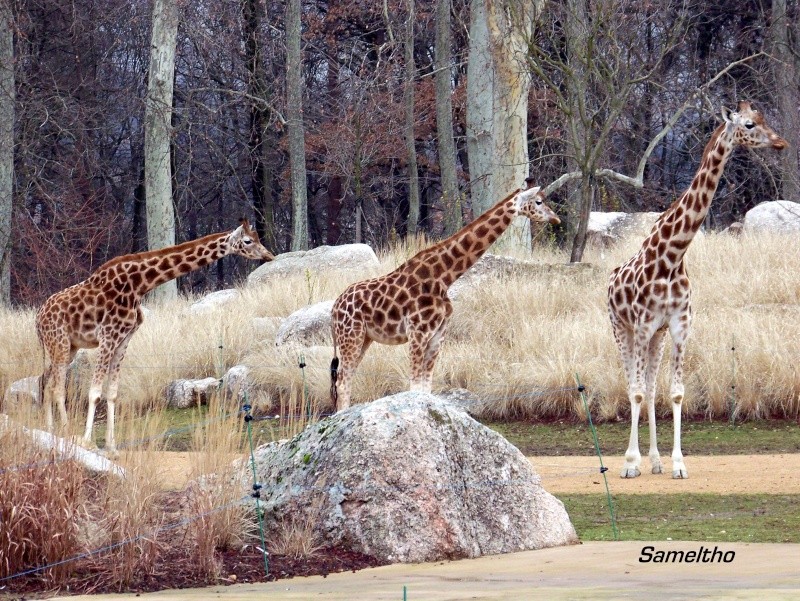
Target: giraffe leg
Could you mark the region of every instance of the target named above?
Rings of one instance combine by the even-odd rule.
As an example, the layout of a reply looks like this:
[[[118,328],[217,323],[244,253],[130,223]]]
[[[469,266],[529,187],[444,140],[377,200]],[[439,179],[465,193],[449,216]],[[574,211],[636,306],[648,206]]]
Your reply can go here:
[[[340,360],[336,384],[336,391],[337,405],[334,409],[338,412],[350,407],[352,387],[352,379],[355,372],[372,342],[366,335],[364,329],[360,327],[351,329],[345,336],[336,336]]]
[[[420,390],[424,392],[431,393],[434,367],[446,333],[446,321],[443,321],[433,332],[423,353],[419,375],[417,380]]]
[[[409,344],[409,354],[411,366],[409,391],[430,392],[430,388],[431,384],[428,378],[432,373],[432,363],[435,362],[435,354],[433,355],[431,363],[431,374],[426,373],[426,354],[433,337],[433,332],[427,329],[427,323],[426,328],[422,328],[416,325],[410,325],[408,334]],[[438,353],[438,347],[435,352]]]
[[[628,392],[631,408],[631,428],[628,447],[625,453],[625,462],[620,474],[622,478],[634,478],[640,475],[639,466],[641,462],[641,455],[639,450],[638,433],[638,426],[641,403],[641,399],[637,402],[632,392],[635,375],[634,345],[633,332],[612,317],[612,326],[615,340],[620,353],[626,378]]]
[[[131,332],[122,342],[117,348],[113,356],[109,367],[108,374],[107,405],[107,424],[105,450],[106,455],[110,458],[115,459],[119,456],[116,446],[115,439],[115,403],[117,397],[120,373],[120,367],[133,332]]]
[[[657,376],[666,340],[666,330],[658,330],[650,341],[648,349],[648,360],[645,380],[648,409],[649,436],[650,442],[649,456],[652,474],[663,474],[663,468],[659,452],[657,447],[655,401]]]
[[[670,321],[670,331],[673,341],[671,360],[671,375],[670,398],[672,403],[674,436],[672,456],[673,468],[673,478],[678,479],[688,478],[688,472],[684,463],[681,446],[681,421],[682,405],[684,398],[683,371],[683,364],[686,342],[688,338],[691,319],[690,315],[684,319],[676,318]]]
[[[55,432],[55,427],[53,416],[53,405],[57,405],[62,427],[66,429],[68,422],[65,400],[66,394],[66,377],[69,364],[59,363],[51,363],[46,376],[46,383],[44,388],[43,403],[45,410],[45,417],[47,428],[50,432]]]
[[[88,395],[88,406],[86,426],[83,437],[79,443],[86,448],[96,448],[93,438],[93,425],[95,416],[96,406],[102,395],[104,385],[115,350],[112,344],[105,337],[101,341],[96,365],[94,371]]]

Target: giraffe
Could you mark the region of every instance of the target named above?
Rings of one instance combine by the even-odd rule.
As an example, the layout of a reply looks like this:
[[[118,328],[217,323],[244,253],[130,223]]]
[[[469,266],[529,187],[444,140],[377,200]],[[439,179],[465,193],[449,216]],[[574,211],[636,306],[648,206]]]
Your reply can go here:
[[[684,399],[683,360],[692,320],[691,289],[683,259],[689,245],[705,219],[726,162],[736,146],[755,148],[771,147],[780,151],[789,145],[765,123],[763,115],[751,107],[750,102],[739,102],[737,110],[722,109],[723,122],[712,135],[704,150],[700,166],[689,187],[658,219],[639,251],[629,260],[611,272],[608,289],[608,308],[615,340],[621,356],[628,386],[632,425],[621,478],[639,477],[641,459],[638,440],[638,423],[642,401],[647,401],[650,443],[649,457],[653,474],[661,474],[663,469],[656,441],[655,402],[656,377],[669,330],[672,340],[670,400],[672,404],[674,435],[672,458],[674,478],[688,478],[688,472],[684,463],[680,436],[682,403]]]
[[[143,313],[140,305],[145,294],[159,285],[211,263],[229,254],[237,254],[248,258],[269,261],[275,257],[259,242],[258,236],[245,219],[234,231],[218,233],[167,248],[116,257],[102,265],[86,279],[49,297],[38,311],[35,320],[38,338],[50,361],[43,375],[43,401],[48,429],[54,428],[52,405],[57,404],[62,423],[66,426],[65,387],[67,368],[79,348],[100,348],[88,396],[88,412],[85,432],[80,444],[89,447],[94,447],[92,432],[95,410],[107,379],[107,420],[106,453],[112,457],[117,455],[114,433],[114,414],[121,364],[129,341],[143,321]]]
[[[331,366],[331,400],[338,411],[350,406],[352,376],[372,342],[394,345],[409,342],[411,364],[410,389],[431,392],[432,372],[453,306],[447,295],[448,288],[475,263],[508,227],[516,215],[524,215],[535,221],[557,224],[561,221],[545,203],[539,187],[516,190],[451,237],[417,254],[387,275],[353,284],[338,297],[332,308],[332,321],[334,356]]]

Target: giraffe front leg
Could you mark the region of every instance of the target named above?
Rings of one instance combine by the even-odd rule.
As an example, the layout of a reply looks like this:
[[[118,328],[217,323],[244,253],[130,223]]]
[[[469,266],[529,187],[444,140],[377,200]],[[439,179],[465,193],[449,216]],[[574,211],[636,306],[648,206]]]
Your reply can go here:
[[[423,392],[432,393],[433,372],[446,332],[446,322],[444,319],[433,333],[428,342],[427,347],[424,351],[422,360],[421,371],[419,378],[420,388]]]
[[[119,452],[117,451],[115,439],[115,403],[117,398],[121,365],[129,342],[134,332],[131,332],[123,341],[115,351],[108,372],[107,409],[107,425],[105,447],[105,455],[114,460],[119,457]]]
[[[633,332],[612,316],[612,326],[614,335],[623,365],[623,370],[626,378],[627,388],[631,409],[631,427],[629,441],[625,454],[625,461],[620,474],[621,478],[634,478],[640,475],[639,466],[641,462],[638,439],[638,426],[641,404],[643,396],[638,399],[634,393],[634,385],[636,377]]]
[[[683,372],[683,364],[686,342],[688,338],[690,317],[670,324],[670,328],[673,340],[671,363],[671,369],[672,375],[671,379],[670,396],[672,404],[674,437],[672,457],[673,467],[673,479],[688,479],[688,472],[684,463],[681,445],[681,427],[682,409],[684,397]]]
[[[106,339],[102,339],[88,395],[88,406],[86,424],[84,434],[79,443],[86,448],[91,449],[97,448],[93,438],[93,427],[97,403],[101,400],[104,385],[114,354],[114,350]]]
[[[651,474],[663,474],[663,467],[657,445],[655,404],[657,376],[666,340],[666,330],[659,330],[653,336],[648,347],[648,358],[645,382],[648,408],[649,438],[650,442],[649,457],[651,465]]]

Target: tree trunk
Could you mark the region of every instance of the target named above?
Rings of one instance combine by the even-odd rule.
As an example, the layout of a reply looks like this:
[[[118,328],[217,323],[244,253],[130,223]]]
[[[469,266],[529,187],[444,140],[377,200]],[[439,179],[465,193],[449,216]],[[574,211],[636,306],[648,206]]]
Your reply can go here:
[[[798,92],[798,62],[797,53],[800,48],[792,48],[792,29],[795,28],[794,37],[800,34],[800,29],[787,14],[787,0],[772,0],[772,22],[770,32],[772,44],[772,52],[774,59],[771,63],[775,79],[775,93],[776,107],[782,119],[781,134],[789,143],[789,147],[780,153],[782,191],[782,198],[796,202],[800,200],[800,174],[798,170],[798,145],[800,145],[800,118],[798,118],[797,98]]]
[[[13,206],[14,155],[15,87],[13,36],[14,27],[13,16],[9,0],[0,0],[0,305],[10,305],[10,280],[11,234]]]
[[[308,217],[303,114],[303,86],[301,44],[301,0],[288,0],[286,10],[285,22],[287,43],[286,88],[287,105],[286,110],[287,129],[292,187],[292,213],[293,231],[291,251],[308,250]]]
[[[448,237],[463,227],[461,203],[456,172],[456,155],[453,128],[452,105],[451,40],[451,0],[437,0],[436,9],[435,73],[435,98],[440,172],[441,176],[444,235]]]
[[[527,103],[530,81],[526,67],[527,44],[530,39],[534,20],[542,9],[545,0],[507,0],[503,1],[483,0],[471,0],[471,10],[467,100],[467,137],[473,210],[475,215],[481,214],[503,197],[522,186],[529,172],[527,134]],[[500,240],[501,244],[530,248],[530,230],[528,219],[518,219]]]
[[[145,185],[148,243],[150,250],[175,245],[175,223],[170,162],[171,123],[178,15],[176,0],[154,0],[152,19],[152,34],[147,96],[145,106]],[[158,287],[149,296],[155,303],[177,297],[177,283],[173,280]]]
[[[249,75],[248,90],[249,96],[249,126],[250,132],[248,144],[251,163],[251,184],[256,230],[262,242],[267,248],[275,250],[274,211],[270,183],[266,181],[270,171],[266,166],[267,161],[267,151],[264,139],[269,118],[269,113],[260,99],[266,99],[268,93],[262,60],[261,45],[259,41],[259,31],[261,22],[260,3],[256,0],[242,0],[242,9],[244,18],[246,59]]]
[[[570,109],[567,117],[570,136],[571,161],[582,174],[578,188],[571,191],[568,204],[567,235],[572,234],[571,262],[580,262],[585,249],[588,220],[594,195],[592,174],[595,166],[590,156],[593,143],[591,139],[592,131],[587,105],[589,92],[588,69],[589,22],[584,0],[568,0],[568,17],[565,23],[565,32],[567,40],[567,58],[569,69],[567,80],[567,90]]]
[[[407,225],[407,235],[416,235],[420,214],[420,197],[417,161],[415,144],[414,123],[415,116],[414,105],[415,68],[414,55],[414,29],[415,11],[414,0],[408,0],[408,17],[404,42],[405,64],[405,80],[403,99],[405,117],[404,134],[408,165],[409,185],[409,211]]]

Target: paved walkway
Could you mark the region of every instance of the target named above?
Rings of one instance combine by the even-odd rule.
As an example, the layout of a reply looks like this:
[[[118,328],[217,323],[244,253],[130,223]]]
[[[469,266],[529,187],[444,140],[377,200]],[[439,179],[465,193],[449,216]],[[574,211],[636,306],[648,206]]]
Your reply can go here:
[[[517,600],[637,600],[660,601],[711,599],[800,600],[800,545],[720,543],[716,547],[725,552],[735,552],[731,563],[708,563],[656,564],[638,562],[644,546],[652,545],[658,551],[698,551],[702,543],[688,542],[594,542],[581,545],[451,562],[411,565],[395,565],[322,577],[299,578],[264,584],[248,584],[201,589],[175,590],[149,594],[64,597],[71,601],[96,601],[139,597],[143,601],[248,601],[260,599],[267,601],[309,601],[315,599],[327,601],[401,601],[406,586],[408,601]],[[703,543],[704,548],[714,547],[714,543]]]

